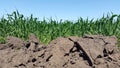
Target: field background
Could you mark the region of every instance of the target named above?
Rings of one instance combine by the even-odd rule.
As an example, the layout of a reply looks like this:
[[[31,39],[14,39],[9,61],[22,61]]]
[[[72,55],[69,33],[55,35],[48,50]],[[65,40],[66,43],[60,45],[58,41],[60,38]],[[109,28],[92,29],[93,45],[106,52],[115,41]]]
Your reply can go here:
[[[47,44],[52,40],[58,37],[62,37],[77,36],[83,36],[87,34],[87,35],[100,34],[106,36],[111,36],[115,35],[118,39],[118,42],[120,39],[120,15],[113,14],[113,13],[105,15],[104,14],[101,18],[94,20],[95,19],[91,19],[91,20],[87,18],[88,19],[84,19],[81,17],[77,20],[76,21],[62,20],[62,19],[58,21],[56,20],[51,19],[53,18],[48,19],[38,20],[38,19],[33,17],[33,15],[32,15],[29,17],[24,17],[24,15],[19,13],[18,11],[14,11],[13,13],[9,14],[7,14],[7,18],[3,17],[0,19],[0,43],[5,43],[5,40],[7,36],[13,36],[21,38],[25,40],[27,40],[30,33],[34,33],[40,40],[43,43]]]

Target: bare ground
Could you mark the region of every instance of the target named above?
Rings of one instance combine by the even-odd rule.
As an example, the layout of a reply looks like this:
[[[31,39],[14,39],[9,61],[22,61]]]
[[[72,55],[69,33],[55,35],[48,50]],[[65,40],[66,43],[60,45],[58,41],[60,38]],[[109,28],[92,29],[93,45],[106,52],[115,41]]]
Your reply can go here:
[[[7,37],[7,43],[5,44],[0,44],[0,68],[120,68],[120,52],[117,45],[117,39],[115,36],[107,37],[109,36],[95,35],[90,35],[82,37],[74,37],[76,36],[66,38],[60,37],[50,42],[48,46],[41,44],[37,38],[32,34],[31,34],[29,38],[29,41],[24,41],[18,38],[14,37]]]

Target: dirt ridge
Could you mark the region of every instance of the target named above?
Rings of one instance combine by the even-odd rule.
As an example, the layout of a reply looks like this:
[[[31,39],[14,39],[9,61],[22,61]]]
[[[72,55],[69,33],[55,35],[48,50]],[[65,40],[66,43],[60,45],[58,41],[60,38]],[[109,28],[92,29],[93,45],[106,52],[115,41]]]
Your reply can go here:
[[[33,34],[31,34],[29,38],[29,41],[25,41],[15,37],[7,37],[7,43],[5,44],[0,44],[0,68],[120,68],[120,52],[117,46],[117,39],[115,36],[111,36],[93,35],[87,35],[83,37],[71,36],[72,37],[63,38],[65,37],[60,37],[50,42],[47,46],[43,44],[40,43],[38,38]]]

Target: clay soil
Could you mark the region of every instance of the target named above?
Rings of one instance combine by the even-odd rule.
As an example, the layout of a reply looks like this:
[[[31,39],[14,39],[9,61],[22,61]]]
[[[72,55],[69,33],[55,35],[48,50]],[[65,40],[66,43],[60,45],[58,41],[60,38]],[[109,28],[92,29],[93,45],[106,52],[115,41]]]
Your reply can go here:
[[[117,38],[114,36],[109,36],[111,37],[99,35],[90,35],[82,37],[78,37],[72,36],[74,37],[70,37],[64,38],[66,37],[60,37],[52,41],[47,45],[45,45],[41,44],[37,38],[32,34],[31,34],[29,38],[29,41],[25,41],[15,37],[7,37],[7,43],[5,44],[0,44],[0,68],[120,68],[120,52],[118,48],[117,42]]]

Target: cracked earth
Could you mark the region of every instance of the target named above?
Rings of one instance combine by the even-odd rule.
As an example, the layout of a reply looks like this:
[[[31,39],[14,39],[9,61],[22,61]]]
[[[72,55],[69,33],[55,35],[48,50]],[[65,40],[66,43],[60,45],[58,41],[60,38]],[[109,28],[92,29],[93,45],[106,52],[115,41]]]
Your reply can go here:
[[[41,44],[35,35],[31,34],[29,38],[29,41],[24,41],[18,38],[14,37],[7,37],[7,43],[5,44],[0,44],[0,68],[120,68],[120,52],[118,48],[117,42],[117,38],[115,36],[111,36],[93,35],[87,35],[83,37],[79,37],[75,36],[64,38],[65,37],[60,37],[52,41],[47,45]]]

